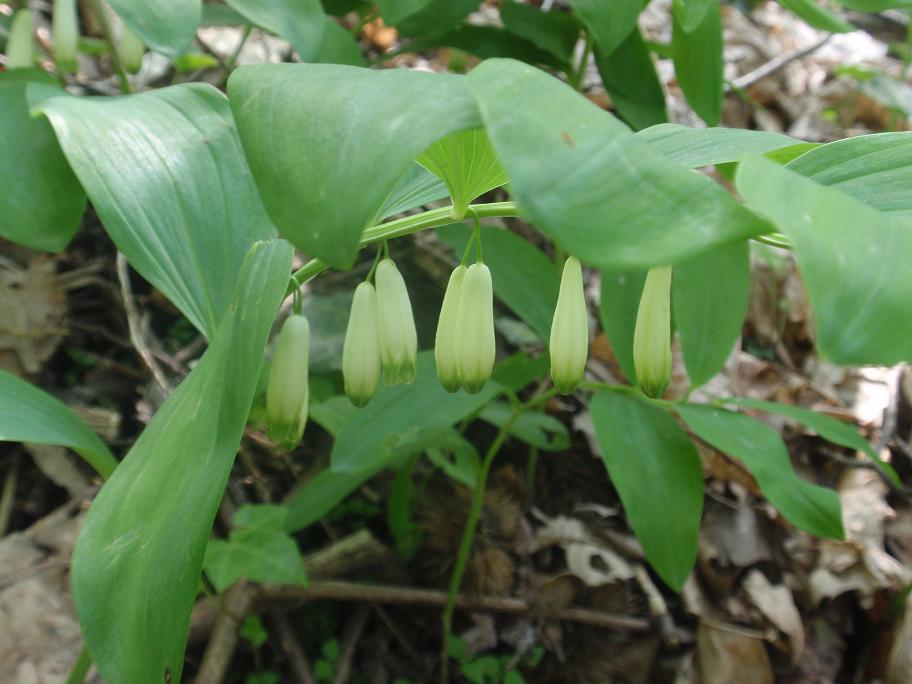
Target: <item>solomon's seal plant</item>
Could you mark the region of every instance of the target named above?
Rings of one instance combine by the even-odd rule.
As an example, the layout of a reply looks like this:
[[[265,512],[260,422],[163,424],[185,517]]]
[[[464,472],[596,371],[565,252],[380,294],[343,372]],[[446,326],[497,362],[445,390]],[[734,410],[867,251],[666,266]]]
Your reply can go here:
[[[670,266],[651,268],[647,274],[637,314],[633,345],[633,358],[638,385],[647,396],[657,398],[663,394],[671,378],[672,370],[671,335],[671,292],[672,270]]]
[[[393,261],[387,257],[381,260],[377,267],[375,276],[377,305],[377,319],[379,334],[379,345],[384,381],[389,385],[412,383],[416,375],[417,353],[417,335],[409,296],[403,277]]]
[[[467,267],[459,293],[454,342],[458,379],[465,390],[471,394],[480,392],[490,377],[496,354],[495,336],[493,314],[493,294],[491,272],[485,264],[480,262]]]
[[[308,369],[309,363],[310,327],[307,318],[298,314],[292,314],[284,322],[276,340],[275,350],[269,374],[266,397],[268,435],[285,448],[294,448],[300,441],[306,425],[308,410],[309,388]]]
[[[439,316],[435,339],[435,345],[434,349],[437,374],[441,384],[448,392],[455,392],[462,388],[462,383],[459,367],[458,344],[459,330],[457,326],[462,287],[467,270],[466,266],[460,264],[452,272],[449,278]]]
[[[359,284],[354,293],[349,320],[345,335],[342,360],[342,365],[345,393],[357,408],[366,405],[376,392],[380,381],[381,363],[378,323],[377,297],[374,285],[366,281]]]

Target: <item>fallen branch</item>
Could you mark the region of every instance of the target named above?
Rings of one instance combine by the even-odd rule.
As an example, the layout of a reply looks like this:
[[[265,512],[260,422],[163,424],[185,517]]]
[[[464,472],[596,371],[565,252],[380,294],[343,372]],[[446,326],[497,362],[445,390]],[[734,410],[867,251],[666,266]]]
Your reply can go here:
[[[792,62],[799,60],[811,54],[827,43],[833,35],[828,34],[821,39],[810,45],[776,57],[757,68],[733,80],[732,85],[733,89],[745,90],[762,80],[774,74]]]

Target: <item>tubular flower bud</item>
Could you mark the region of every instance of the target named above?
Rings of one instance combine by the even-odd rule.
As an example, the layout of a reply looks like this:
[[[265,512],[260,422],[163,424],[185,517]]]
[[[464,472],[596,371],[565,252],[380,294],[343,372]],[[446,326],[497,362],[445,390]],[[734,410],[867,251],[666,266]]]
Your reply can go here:
[[[480,392],[490,377],[495,359],[495,338],[493,316],[493,295],[491,275],[487,266],[482,263],[475,263],[467,269],[460,289],[457,318],[456,357],[459,376],[466,391],[473,394]]]
[[[124,24],[121,31],[119,44],[119,48],[124,66],[128,72],[135,74],[139,72],[141,68],[145,50],[145,46],[140,38]]]
[[[33,67],[35,57],[33,41],[34,23],[31,11],[27,8],[18,10],[13,17],[6,47],[6,69]]]
[[[377,310],[377,298],[374,286],[368,282],[362,282],[355,291],[343,347],[343,371],[345,392],[354,405],[360,407],[366,405],[374,395],[378,387],[381,368],[380,349],[378,337]]]
[[[309,389],[308,377],[310,328],[307,319],[300,315],[291,315],[284,323],[276,341],[274,354],[268,380],[266,399],[268,433],[271,438],[285,448],[294,448],[300,441],[307,421]]]
[[[392,260],[385,258],[377,266],[375,277],[376,285],[380,351],[384,380],[389,385],[400,383],[410,383],[415,379],[417,362],[417,336],[409,297],[403,278]]]
[[[54,58],[59,68],[64,71],[72,71],[76,64],[78,37],[78,26],[76,6],[76,0],[54,0],[52,18],[52,31]]]
[[[570,394],[577,386],[584,374],[588,352],[588,319],[583,286],[581,263],[574,257],[569,257],[564,265],[557,304],[552,322],[549,348],[551,359],[551,373],[555,388],[562,394]]]
[[[461,290],[467,269],[464,265],[459,265],[451,274],[446,290],[440,312],[435,341],[435,354],[437,374],[442,386],[449,392],[457,392],[462,385],[457,356],[457,343],[459,306]]]
[[[670,380],[672,369],[670,296],[672,269],[669,265],[650,269],[647,275],[639,306],[634,334],[633,351],[633,359],[638,383],[643,393],[656,399],[663,394]]]

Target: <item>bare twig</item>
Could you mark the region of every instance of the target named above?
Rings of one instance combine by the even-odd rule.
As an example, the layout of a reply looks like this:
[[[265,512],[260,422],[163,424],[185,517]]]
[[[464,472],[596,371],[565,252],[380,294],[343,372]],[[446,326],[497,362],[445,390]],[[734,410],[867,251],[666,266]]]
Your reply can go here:
[[[14,502],[20,462],[20,454],[16,453],[12,459],[9,470],[3,484],[2,493],[0,493],[0,538],[5,536],[11,516]]]
[[[743,90],[754,85],[763,79],[772,75],[792,62],[803,58],[811,54],[827,43],[833,35],[829,33],[821,39],[810,45],[776,57],[750,72],[732,80],[732,88]]]
[[[131,342],[163,391],[168,395],[172,388],[167,378],[146,343],[143,322],[134,300],[130,283],[127,260],[123,254],[118,252],[116,260],[116,266],[125,312],[127,317],[129,333]]]
[[[270,615],[277,632],[282,649],[288,658],[290,668],[298,684],[317,684],[312,673],[309,662],[287,617],[279,611],[273,611]]]
[[[305,586],[292,585],[262,586],[255,606],[261,608],[280,606],[287,608],[293,603],[321,600],[348,601],[435,607],[444,606],[447,601],[447,593],[442,591],[389,585],[371,585],[340,581],[317,581]],[[582,608],[564,608],[546,616],[552,619],[636,632],[645,632],[650,630],[649,620]],[[524,599],[492,596],[472,596],[461,594],[456,599],[456,607],[465,610],[533,616],[540,616],[541,607]]]
[[[224,605],[221,613],[216,621],[211,638],[204,654],[202,663],[194,684],[221,684],[228,669],[239,637],[239,629],[257,592],[255,587],[242,580],[230,588],[224,596]]]
[[[343,639],[343,649],[337,666],[334,684],[344,684],[349,680],[352,662],[357,644],[363,631],[370,609],[368,605],[361,605],[352,615],[347,625]]]

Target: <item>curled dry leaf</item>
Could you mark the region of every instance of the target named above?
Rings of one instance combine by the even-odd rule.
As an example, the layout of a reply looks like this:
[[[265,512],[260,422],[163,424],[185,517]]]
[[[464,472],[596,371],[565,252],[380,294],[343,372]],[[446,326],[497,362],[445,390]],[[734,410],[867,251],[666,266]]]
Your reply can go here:
[[[786,635],[789,641],[792,665],[797,664],[804,648],[805,640],[805,633],[800,614],[795,604],[791,591],[784,585],[772,585],[762,572],[753,569],[745,579],[742,586],[747,596],[754,605],[778,630]]]
[[[599,544],[591,533],[580,520],[564,516],[552,518],[538,514],[544,525],[538,531],[536,547],[539,549],[556,544],[562,547],[565,553],[568,571],[589,586],[598,586],[620,580],[627,580],[634,577],[634,569],[628,561],[611,549]]]
[[[846,541],[822,540],[819,561],[809,580],[812,599],[815,605],[824,599],[837,596],[848,591],[858,591],[863,605],[868,608],[875,592],[879,589],[898,590],[912,581],[912,569],[906,567],[884,549],[885,522],[895,516],[895,511],[886,503],[887,488],[872,470],[850,469],[843,477],[838,489],[842,504]]]

